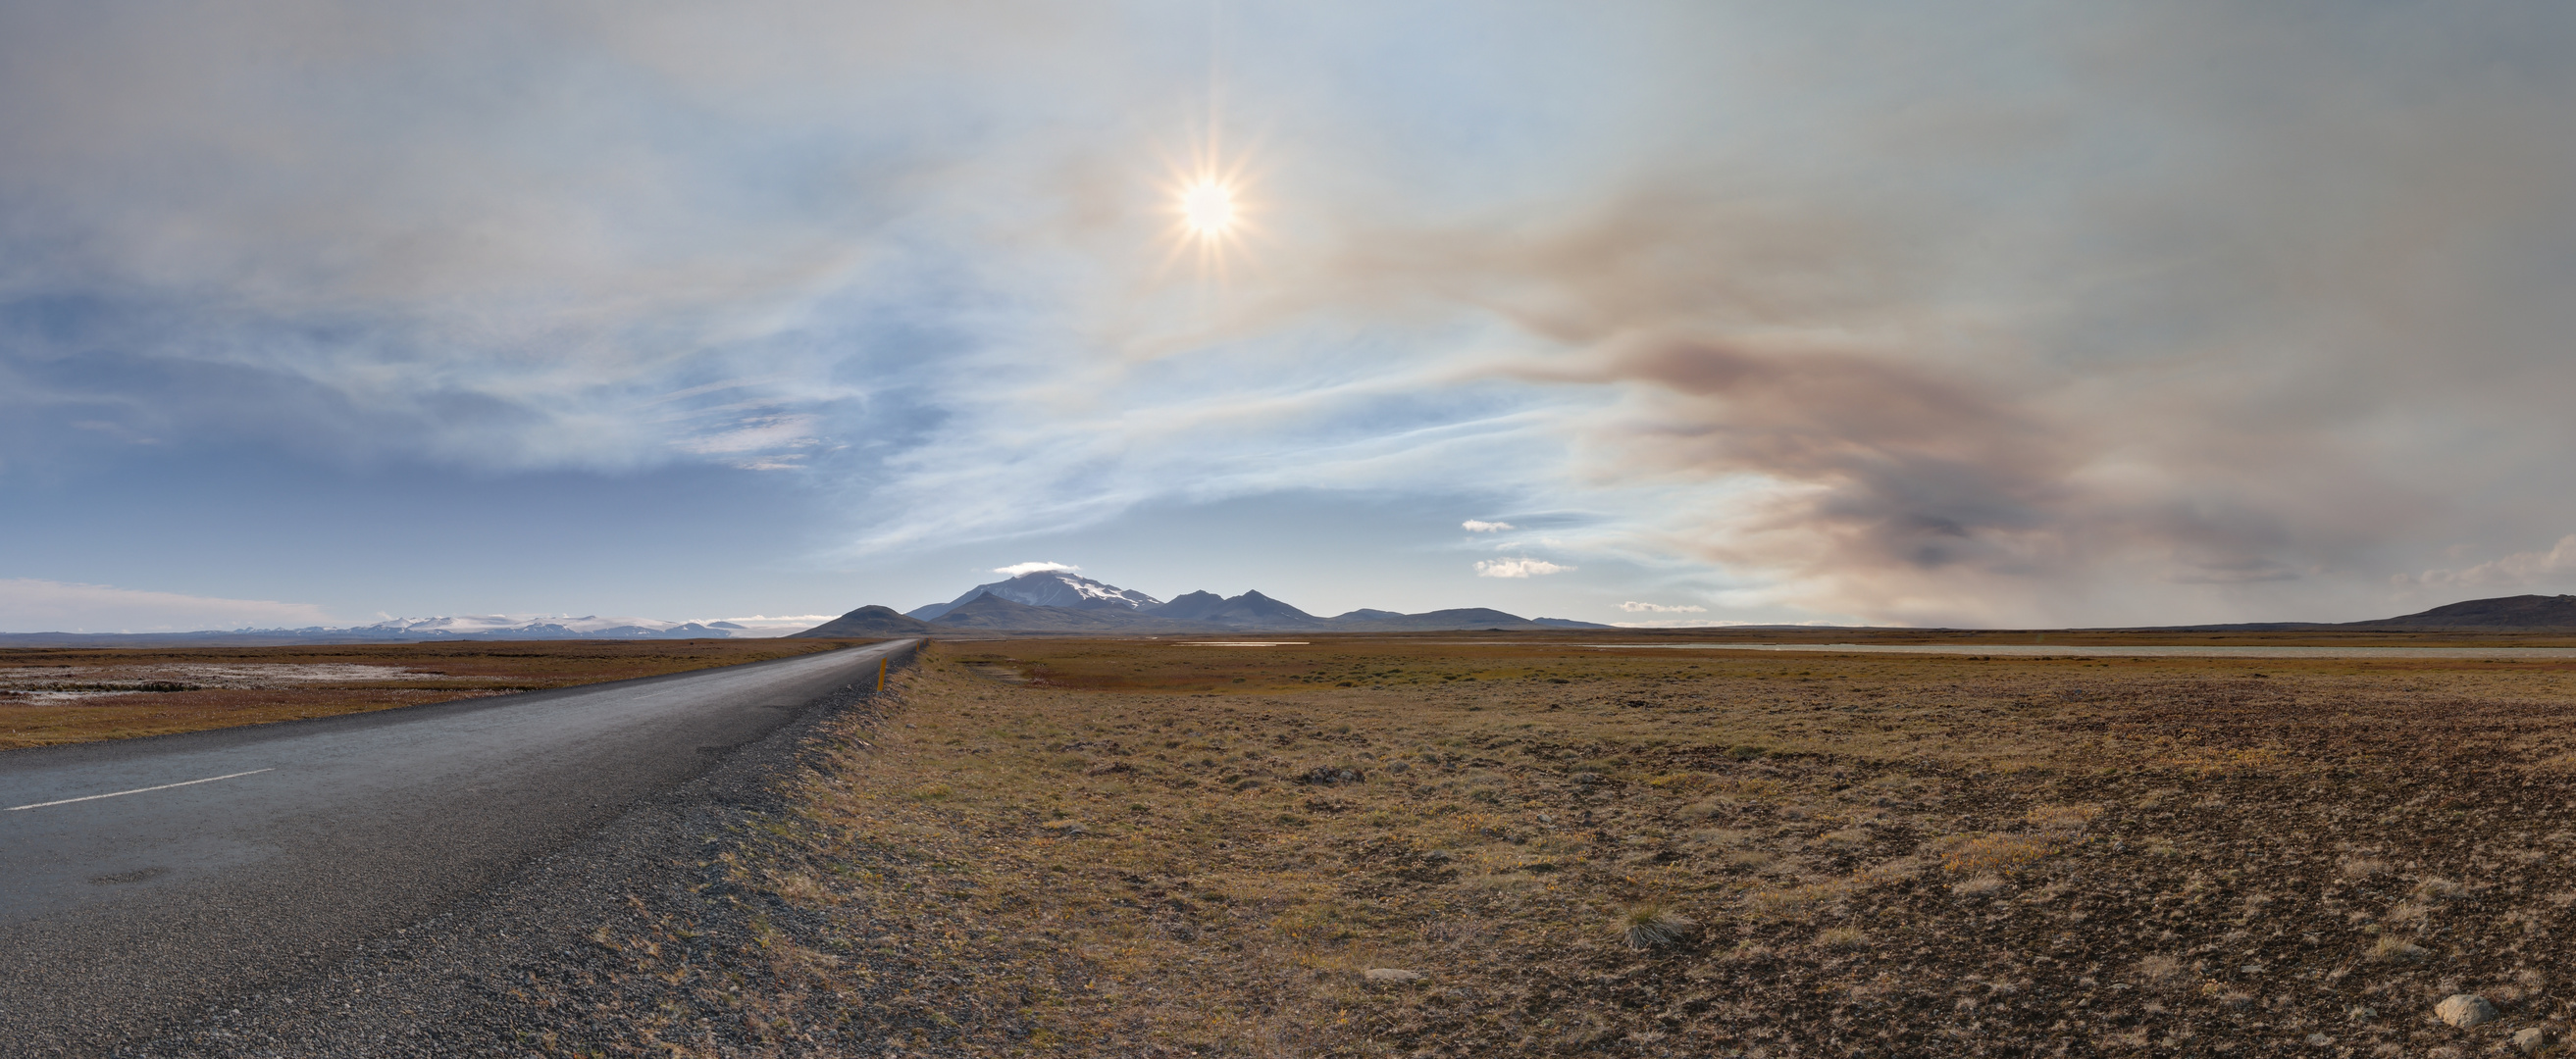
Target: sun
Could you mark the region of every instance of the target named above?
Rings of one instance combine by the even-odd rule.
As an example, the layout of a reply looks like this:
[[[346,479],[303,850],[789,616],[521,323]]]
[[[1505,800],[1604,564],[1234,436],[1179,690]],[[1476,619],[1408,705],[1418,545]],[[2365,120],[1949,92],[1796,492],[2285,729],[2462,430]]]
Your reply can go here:
[[[1184,188],[1179,195],[1179,208],[1184,225],[1192,232],[1202,238],[1212,239],[1224,236],[1236,223],[1235,195],[1231,187],[1220,181],[1205,178]]]
[[[1161,241],[1168,251],[1160,270],[1164,276],[1177,266],[1193,266],[1201,282],[1225,287],[1232,272],[1252,266],[1252,250],[1264,240],[1272,205],[1265,199],[1254,152],[1222,151],[1213,132],[1201,133],[1185,152],[1164,155],[1164,176],[1152,184],[1156,212],[1169,219]]]

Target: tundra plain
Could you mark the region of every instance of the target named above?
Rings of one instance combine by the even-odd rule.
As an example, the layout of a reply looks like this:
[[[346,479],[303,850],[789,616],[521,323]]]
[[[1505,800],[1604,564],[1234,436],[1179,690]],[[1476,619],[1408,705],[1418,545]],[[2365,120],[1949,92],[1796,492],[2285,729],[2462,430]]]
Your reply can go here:
[[[2576,921],[2576,740],[2570,662],[1801,655],[1605,648],[1564,637],[1329,637],[1263,648],[1039,639],[934,644],[874,706],[827,727],[782,810],[715,846],[685,904],[648,899],[594,929],[592,971],[539,991],[592,1029],[543,1046],[637,1055],[1349,1055],[2472,1055],[2519,1046],[2558,1050],[2576,1013],[2576,977],[2562,956]],[[2483,995],[2502,1017],[2464,1030],[2433,1014],[2455,992]]]
[[[366,711],[679,672],[790,656],[842,646],[838,641],[764,639],[708,640],[453,642],[234,648],[0,650],[0,749],[167,734]]]

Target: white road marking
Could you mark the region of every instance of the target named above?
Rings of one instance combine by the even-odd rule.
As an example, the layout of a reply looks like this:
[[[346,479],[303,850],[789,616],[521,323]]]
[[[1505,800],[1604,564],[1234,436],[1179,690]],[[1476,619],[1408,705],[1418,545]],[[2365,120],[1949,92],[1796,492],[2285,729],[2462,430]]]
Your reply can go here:
[[[181,787],[273,771],[273,767],[193,780],[123,791],[10,807],[6,811],[16,811],[67,804]]]

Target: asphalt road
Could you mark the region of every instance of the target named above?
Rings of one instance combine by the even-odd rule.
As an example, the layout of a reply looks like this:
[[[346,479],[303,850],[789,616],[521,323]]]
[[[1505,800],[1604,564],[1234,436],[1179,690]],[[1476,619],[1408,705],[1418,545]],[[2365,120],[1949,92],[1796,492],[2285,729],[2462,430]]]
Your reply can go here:
[[[10,1055],[99,1054],[204,1010],[347,957],[360,941],[425,919],[616,818],[627,803],[671,789],[708,770],[731,748],[759,740],[831,690],[874,676],[880,658],[910,649],[908,640],[722,669],[248,728],[0,753],[0,1050]]]

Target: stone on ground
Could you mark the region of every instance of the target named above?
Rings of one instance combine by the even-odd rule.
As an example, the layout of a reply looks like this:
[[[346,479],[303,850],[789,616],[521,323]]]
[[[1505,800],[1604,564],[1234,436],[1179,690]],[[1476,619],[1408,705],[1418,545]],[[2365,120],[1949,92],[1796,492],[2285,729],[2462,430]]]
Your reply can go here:
[[[2460,1028],[2469,1028],[2492,1021],[2499,1016],[2492,1004],[2477,994],[2462,993],[2453,995],[2440,1002],[2435,1009],[2436,1015],[2447,1024]]]

